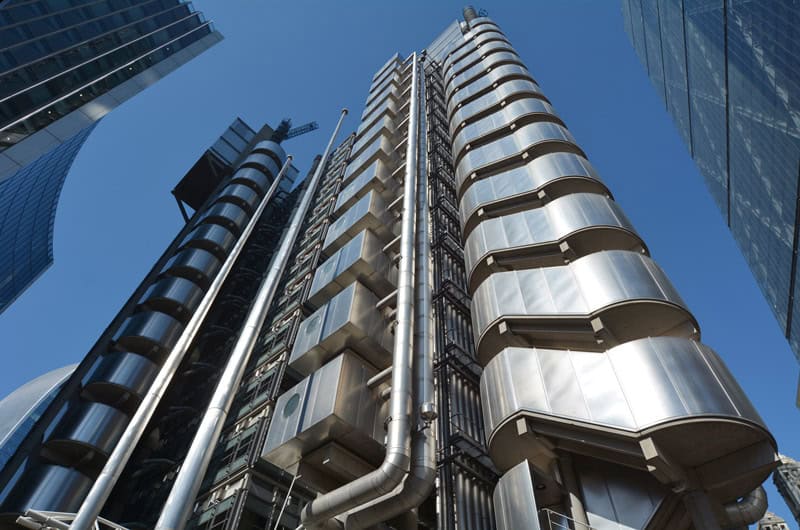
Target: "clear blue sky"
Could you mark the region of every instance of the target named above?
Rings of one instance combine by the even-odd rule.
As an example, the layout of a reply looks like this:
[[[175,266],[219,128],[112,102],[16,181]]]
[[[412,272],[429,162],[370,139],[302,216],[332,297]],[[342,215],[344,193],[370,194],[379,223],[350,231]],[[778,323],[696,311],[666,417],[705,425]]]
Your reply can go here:
[[[45,371],[80,360],[181,226],[181,218],[169,191],[190,166],[237,115],[255,127],[291,116],[296,125],[317,119],[322,129],[285,143],[303,174],[315,153],[321,151],[343,105],[354,111],[345,123],[347,132],[356,128],[373,72],[394,52],[408,53],[422,48],[461,13],[460,1],[338,1],[196,0],[195,5],[214,21],[226,40],[107,116],[85,144],[66,182],[55,224],[55,265],[0,317],[1,353],[5,369],[0,375],[0,397]],[[793,405],[799,367],[672,124],[625,35],[618,1],[520,1],[480,3],[503,29],[648,244],[656,260],[665,269],[700,322],[704,341],[721,354],[772,430],[783,452],[800,458],[800,412]],[[768,482],[771,509],[791,521],[791,514]]]

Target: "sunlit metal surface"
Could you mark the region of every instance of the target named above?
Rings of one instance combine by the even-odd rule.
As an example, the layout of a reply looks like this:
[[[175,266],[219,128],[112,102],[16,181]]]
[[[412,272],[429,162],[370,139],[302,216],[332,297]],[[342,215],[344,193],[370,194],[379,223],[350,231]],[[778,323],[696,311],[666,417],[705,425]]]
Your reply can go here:
[[[591,164],[582,156],[572,153],[557,152],[538,157],[524,165],[472,182],[463,193],[459,212],[465,237],[485,217],[493,217],[537,207],[546,202],[567,194],[588,192],[609,195],[608,190]]]
[[[536,344],[544,347],[603,349],[627,341],[650,336],[665,335],[699,339],[698,326],[679,295],[661,269],[648,256],[628,251],[604,251],[585,256],[565,266],[515,270],[491,274],[476,290],[472,302],[472,316],[479,361],[485,364],[506,345],[521,345]]]
[[[490,274],[512,268],[552,266],[563,265],[583,256],[604,250],[631,250],[644,253],[645,247],[634,228],[617,203],[601,195],[585,193],[574,193],[556,199],[539,208],[485,220],[479,223],[465,241],[465,262],[470,275],[469,282],[472,291]]]
[[[471,149],[486,142],[486,138],[494,138],[503,133],[508,133],[511,125],[519,126],[521,121],[552,121],[557,123],[561,121],[557,116],[551,104],[538,98],[524,98],[507,104],[496,111],[460,129],[453,139],[453,149],[454,159],[457,163],[463,154],[464,149]]]
[[[391,338],[384,319],[376,308],[378,298],[368,289],[355,281],[335,296],[326,304],[303,321],[298,330],[296,340],[289,361],[290,367],[304,374],[310,374],[344,349],[350,348],[378,367],[384,368],[391,363]]]
[[[463,190],[468,179],[478,179],[500,170],[506,165],[513,165],[523,163],[529,158],[552,152],[564,151],[582,154],[582,151],[578,148],[572,135],[565,127],[555,123],[542,122],[527,124],[517,129],[512,133],[489,144],[484,145],[466,153],[456,167],[456,178],[459,189]]]
[[[671,459],[683,466],[697,467],[757,444],[773,447],[774,443],[760,417],[730,373],[713,350],[696,341],[669,337],[653,337],[630,342],[601,353],[537,348],[506,348],[487,365],[481,380],[481,392],[490,453],[498,466],[507,469],[534,454],[536,444],[519,437],[515,419],[528,417],[534,429],[556,428],[585,440],[587,454],[592,454],[592,444],[612,452],[620,451],[621,440],[627,438],[633,443],[647,436],[653,437]],[[769,474],[769,468],[755,472],[751,478],[739,478],[736,490],[743,496]],[[757,465],[739,459],[740,465],[750,473],[750,467],[769,466],[773,458],[768,450]],[[617,441],[606,435],[589,437],[587,433],[598,429],[605,433],[617,432]],[[724,472],[733,476],[742,471],[732,461]],[[633,453],[618,456],[619,460],[631,463]],[[645,458],[638,454],[642,466]]]

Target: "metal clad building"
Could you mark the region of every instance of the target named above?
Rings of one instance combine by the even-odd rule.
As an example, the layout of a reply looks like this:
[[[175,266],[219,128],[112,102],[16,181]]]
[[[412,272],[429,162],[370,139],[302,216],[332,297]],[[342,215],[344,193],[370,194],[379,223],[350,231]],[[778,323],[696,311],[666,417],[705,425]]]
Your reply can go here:
[[[73,530],[87,530],[98,514],[126,528],[227,530],[361,528],[472,530],[605,529],[700,530],[744,527],[761,519],[767,507],[762,484],[777,464],[775,441],[719,356],[701,341],[700,327],[544,93],[498,24],[469,7],[426,50],[390,57],[365,84],[366,96],[356,131],[334,148],[344,114],[303,184],[277,202],[262,191],[288,157],[273,136],[256,135],[160,261],[62,392],[68,413],[49,411],[0,477],[8,519],[29,507],[71,513]],[[64,495],[51,484],[68,484],[74,494]]]

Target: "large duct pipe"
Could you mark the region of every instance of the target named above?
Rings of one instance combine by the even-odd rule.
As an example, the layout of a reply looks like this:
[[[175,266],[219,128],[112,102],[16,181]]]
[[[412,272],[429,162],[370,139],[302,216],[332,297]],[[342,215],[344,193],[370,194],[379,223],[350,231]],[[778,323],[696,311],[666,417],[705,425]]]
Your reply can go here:
[[[392,373],[385,459],[379,468],[343,486],[318,497],[303,508],[301,516],[302,525],[306,528],[317,527],[336,516],[391,492],[407,474],[410,466],[410,445],[412,382],[412,351],[414,300],[414,251],[415,243],[418,122],[418,64],[416,52],[412,56],[412,82],[405,167],[405,174],[397,298],[396,324],[392,366]]]
[[[723,506],[725,521],[723,527],[732,529],[747,528],[762,518],[766,512],[768,505],[766,493],[762,486],[759,486],[741,500],[737,502],[730,503]]]
[[[474,7],[470,5],[468,5],[463,8],[463,16],[466,23],[470,24],[473,19],[478,18],[478,14]]]
[[[230,408],[240,384],[295,242],[323,173],[332,147],[347,111],[343,109],[323,155],[285,234],[268,272],[260,286],[210,402],[155,526],[155,530],[182,530],[186,523],[216,447]]]
[[[411,443],[411,468],[400,489],[348,514],[345,523],[346,530],[358,530],[370,527],[398,516],[420,505],[430,495],[436,476],[436,446],[434,433],[430,424],[435,418],[433,363],[433,320],[431,294],[432,280],[429,229],[429,205],[427,172],[423,161],[418,167],[416,247],[415,265],[416,277],[416,301],[413,370],[413,416],[414,422]],[[426,138],[425,120],[420,118],[420,137]],[[420,87],[419,101],[425,101],[423,82]]]
[[[104,505],[117,482],[162,398],[165,393],[205,318],[264,210],[276,191],[281,179],[290,166],[291,159],[289,156],[228,256],[167,358],[147,393],[142,400],[134,415],[86,497],[70,527],[74,530],[88,530],[92,529]]]

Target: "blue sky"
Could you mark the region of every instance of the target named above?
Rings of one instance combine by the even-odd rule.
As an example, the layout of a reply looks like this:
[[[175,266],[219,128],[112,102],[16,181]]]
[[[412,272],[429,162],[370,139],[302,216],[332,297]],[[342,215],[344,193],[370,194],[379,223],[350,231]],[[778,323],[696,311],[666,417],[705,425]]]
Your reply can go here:
[[[342,130],[354,131],[374,71],[394,52],[408,53],[426,46],[445,26],[460,15],[462,3],[447,1],[345,1],[197,0],[193,3],[216,23],[226,40],[110,114],[101,122],[80,153],[64,187],[55,225],[55,265],[0,317],[4,370],[0,375],[0,396],[47,370],[80,360],[176,233],[183,221],[169,191],[191,165],[237,115],[255,127],[290,116],[297,125],[316,119],[321,129],[285,143],[303,174],[315,153],[322,151],[342,105],[354,110]],[[516,1],[482,5],[503,29],[647,243],[655,259],[666,270],[701,324],[703,340],[722,356],[774,433],[783,452],[800,458],[800,412],[793,405],[799,367],[663,106],[626,38],[618,1]],[[791,515],[769,482],[770,509],[790,520]]]

